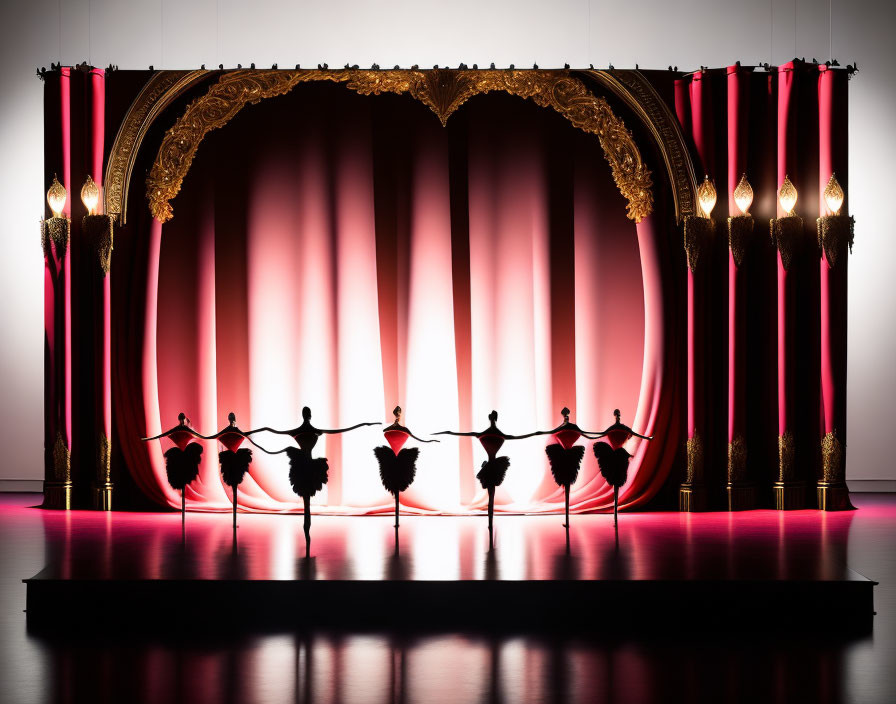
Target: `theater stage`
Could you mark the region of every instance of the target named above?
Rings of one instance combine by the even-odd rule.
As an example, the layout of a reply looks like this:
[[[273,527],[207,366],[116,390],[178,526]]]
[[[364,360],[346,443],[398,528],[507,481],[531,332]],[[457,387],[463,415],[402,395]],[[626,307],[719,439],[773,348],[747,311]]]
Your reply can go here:
[[[847,549],[854,512],[774,511],[693,514],[673,512],[622,514],[617,535],[610,515],[573,515],[568,547],[560,516],[496,516],[495,548],[489,552],[485,517],[402,517],[397,555],[392,517],[313,517],[311,558],[306,560],[300,515],[239,514],[238,543],[234,551],[231,515],[188,513],[183,541],[179,513],[69,512],[29,510],[18,496],[4,496],[5,511],[21,516],[39,514],[45,532],[46,566],[27,581],[27,623],[37,631],[79,621],[94,627],[173,626],[172,613],[187,612],[190,626],[275,630],[309,626],[367,628],[435,627],[576,628],[612,627],[741,628],[816,627],[828,631],[869,631],[873,618],[873,582],[851,568]],[[579,605],[573,620],[564,617],[570,603]]]

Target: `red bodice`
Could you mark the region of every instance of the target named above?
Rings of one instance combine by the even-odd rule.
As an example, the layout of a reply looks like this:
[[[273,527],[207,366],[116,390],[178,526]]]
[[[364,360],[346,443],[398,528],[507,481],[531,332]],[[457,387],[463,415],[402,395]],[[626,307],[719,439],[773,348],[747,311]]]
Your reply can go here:
[[[168,436],[171,441],[175,443],[175,444],[182,452],[194,437],[193,433],[188,430],[182,430],[178,429],[171,432]]]
[[[484,434],[479,436],[479,441],[490,457],[495,456],[500,449],[504,442],[504,438],[499,435],[489,434]]]
[[[395,455],[397,455],[407,440],[409,435],[406,431],[395,429],[384,430],[384,435]]]
[[[558,443],[565,449],[570,449],[581,436],[581,432],[576,429],[564,429],[557,432],[554,436]]]
[[[624,443],[630,439],[632,435],[630,431],[623,428],[611,430],[604,435],[603,439],[607,441],[614,450],[619,449]]]
[[[239,448],[245,438],[240,432],[225,431],[217,438],[229,451],[234,452]]]

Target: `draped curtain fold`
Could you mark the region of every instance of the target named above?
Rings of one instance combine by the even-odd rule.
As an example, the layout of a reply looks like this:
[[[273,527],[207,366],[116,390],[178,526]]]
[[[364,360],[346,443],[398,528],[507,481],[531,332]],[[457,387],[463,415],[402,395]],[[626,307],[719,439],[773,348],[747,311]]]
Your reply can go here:
[[[654,213],[636,226],[625,217],[625,202],[615,186],[598,142],[550,111],[502,93],[474,98],[443,127],[426,107],[405,96],[361,97],[339,86],[310,84],[241,112],[228,126],[206,137],[174,206],[176,216],[164,226],[145,215],[136,239],[121,254],[134,270],[127,301],[116,302],[118,315],[131,315],[129,330],[117,339],[129,358],[118,360],[117,416],[125,460],[140,487],[157,502],[180,503],[164,479],[163,443],[137,440],[171,426],[181,410],[203,434],[217,431],[231,410],[243,430],[264,425],[285,429],[299,425],[301,406],[310,406],[317,427],[341,427],[364,421],[390,421],[393,405],[405,408],[404,422],[420,437],[442,429],[482,430],[493,407],[505,432],[519,434],[558,426],[562,405],[589,431],[609,425],[615,407],[635,430],[657,434],[657,441],[630,445],[634,454],[621,505],[640,506],[661,488],[677,450],[676,312],[667,269],[674,260],[664,213]],[[422,444],[416,481],[401,499],[405,510],[448,513],[482,509],[486,498],[474,476],[485,455],[475,440],[442,436],[440,444]],[[390,511],[392,502],[380,484],[372,449],[385,441],[376,427],[321,438],[314,452],[330,459],[330,483],[314,500],[320,510],[351,513]],[[498,495],[497,510],[534,512],[560,509],[563,499],[547,468],[546,436],[504,444],[512,465]],[[254,451],[254,461],[237,498],[245,510],[288,511],[300,509],[288,481],[286,456]],[[220,482],[215,443],[206,443],[200,476],[186,491],[188,509],[229,510],[228,490]],[[601,478],[590,449],[571,497],[571,510],[605,510],[612,506],[612,491]],[[253,437],[269,450],[278,450],[293,441],[264,433]]]

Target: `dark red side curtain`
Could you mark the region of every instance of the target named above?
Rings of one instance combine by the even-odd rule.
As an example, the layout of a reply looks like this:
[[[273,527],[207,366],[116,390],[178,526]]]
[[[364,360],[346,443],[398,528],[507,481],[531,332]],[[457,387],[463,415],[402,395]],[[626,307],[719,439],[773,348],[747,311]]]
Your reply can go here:
[[[115,414],[126,462],[142,490],[159,502],[180,501],[165,484],[162,443],[141,444],[138,437],[168,428],[183,410],[202,433],[215,432],[233,410],[241,427],[294,427],[307,404],[318,427],[340,427],[363,421],[389,421],[394,404],[406,409],[405,422],[418,436],[445,429],[482,430],[493,407],[505,432],[519,434],[557,426],[564,404],[584,429],[604,428],[618,407],[627,423],[658,440],[629,446],[634,455],[621,505],[640,506],[662,487],[677,449],[677,400],[675,298],[667,272],[676,255],[663,193],[658,193],[658,211],[637,225],[631,222],[596,138],[576,131],[559,115],[512,96],[494,94],[473,99],[443,126],[426,107],[405,96],[360,97],[341,86],[308,84],[285,96],[244,109],[227,127],[206,137],[174,206],[175,217],[163,226],[141,212],[133,240],[116,251],[133,273],[113,291],[116,340]],[[416,482],[402,498],[404,509],[449,513],[483,508],[484,494],[474,476],[485,456],[477,442],[443,436],[441,443],[422,445]],[[372,448],[385,443],[378,428],[369,428],[322,440],[315,451],[331,460],[330,484],[316,500],[321,510],[357,513],[392,510],[390,500],[380,485]],[[498,496],[499,510],[536,512],[560,509],[563,495],[550,478],[544,451],[546,437],[504,444],[512,466]],[[288,484],[286,455],[268,456],[256,449],[250,477],[239,489],[242,509],[292,512],[300,507]],[[217,447],[207,444],[200,477],[187,491],[188,508],[228,511],[229,500],[216,465]],[[589,446],[572,498],[572,510],[604,510],[612,506],[612,491],[602,479]],[[274,451],[284,446],[282,438],[260,434],[258,441]]]
[[[689,410],[698,417],[715,407],[728,409],[728,426],[707,419],[710,452],[717,466],[725,466],[724,447],[738,431],[745,434],[750,478],[767,487],[777,475],[779,462],[778,438],[788,432],[795,440],[798,480],[814,484],[819,468],[821,353],[819,254],[815,241],[815,220],[820,211],[820,191],[834,169],[842,184],[846,177],[845,71],[796,61],[767,70],[737,66],[701,71],[676,81],[675,108],[684,132],[692,138],[699,176],[707,175],[716,184],[719,205],[713,214],[717,221],[718,247],[728,249],[725,216],[739,214],[732,194],[742,174],[752,185],[755,228],[744,265],[730,271],[728,258],[714,257],[705,295],[708,299],[736,306],[731,311],[711,313],[704,329],[710,348],[724,352],[708,359],[702,374],[707,387],[692,400]],[[803,218],[803,235],[792,266],[784,270],[769,233],[769,220],[783,215],[776,195],[786,175],[799,190],[795,213]],[[837,164],[819,155],[819,105],[833,105],[818,88],[828,70],[841,78],[836,128],[829,132]],[[726,325],[740,319],[741,326]]]

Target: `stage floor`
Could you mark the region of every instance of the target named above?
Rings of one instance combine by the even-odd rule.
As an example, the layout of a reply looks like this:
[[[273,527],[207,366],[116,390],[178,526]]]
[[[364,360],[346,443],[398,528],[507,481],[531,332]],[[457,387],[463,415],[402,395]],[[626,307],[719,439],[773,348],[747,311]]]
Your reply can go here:
[[[663,632],[645,634],[625,628],[594,628],[584,633],[545,633],[528,627],[535,611],[574,620],[591,611],[612,612],[615,604],[589,600],[531,604],[517,612],[513,631],[451,628],[411,632],[395,627],[371,629],[284,628],[274,633],[206,632],[192,624],[196,602],[171,603],[156,632],[133,629],[109,635],[86,628],[28,629],[25,618],[25,588],[21,581],[55,564],[74,578],[103,570],[108,577],[154,577],[175,581],[183,567],[178,514],[60,513],[31,509],[39,495],[0,495],[0,702],[189,702],[544,701],[654,702],[658,701],[893,702],[896,692],[896,495],[854,495],[858,511],[848,513],[636,514],[621,515],[618,554],[610,516],[573,516],[569,558],[559,517],[498,517],[495,551],[488,557],[485,519],[402,518],[401,575],[392,571],[393,535],[388,518],[314,518],[313,561],[304,561],[300,517],[240,515],[239,565],[252,580],[308,582],[302,565],[313,565],[315,574],[354,580],[554,581],[558,578],[650,579],[664,575],[676,579],[713,575],[817,580],[841,578],[848,567],[877,581],[873,635],[845,636],[835,628],[811,633],[722,630],[709,634],[691,632],[688,603],[678,604],[679,624]],[[199,579],[229,578],[233,564],[230,525],[227,516],[188,515],[186,552]],[[438,604],[407,603],[394,617],[395,623],[412,622],[420,610],[440,608]],[[72,607],[88,614],[105,610],[98,600],[86,597]],[[125,626],[142,605],[136,598],[119,618]],[[218,615],[225,624],[233,610]]]
[[[527,618],[530,625],[549,628],[618,623],[661,628],[680,619],[684,606],[690,627],[751,627],[769,630],[796,624],[844,630],[869,630],[873,613],[873,582],[849,568],[845,551],[854,512],[648,513],[622,514],[616,531],[610,515],[572,515],[568,544],[562,516],[497,516],[493,548],[489,548],[486,518],[402,516],[397,539],[392,517],[313,517],[311,556],[306,559],[301,515],[239,514],[235,541],[230,514],[188,513],[183,534],[180,514],[166,513],[40,512],[50,547],[45,568],[27,581],[29,624],[49,628],[82,619],[94,628],[102,625],[96,616],[69,607],[86,599],[105,604],[109,623],[120,624],[119,613],[136,599],[146,622],[158,623],[176,602],[190,603],[191,624],[218,625],[221,611],[239,604],[228,624],[263,629],[318,625],[394,626],[395,614],[408,603],[421,604],[409,625],[443,627],[447,625],[515,627],[520,609],[582,601],[593,605],[570,624],[546,609],[536,609]]]

